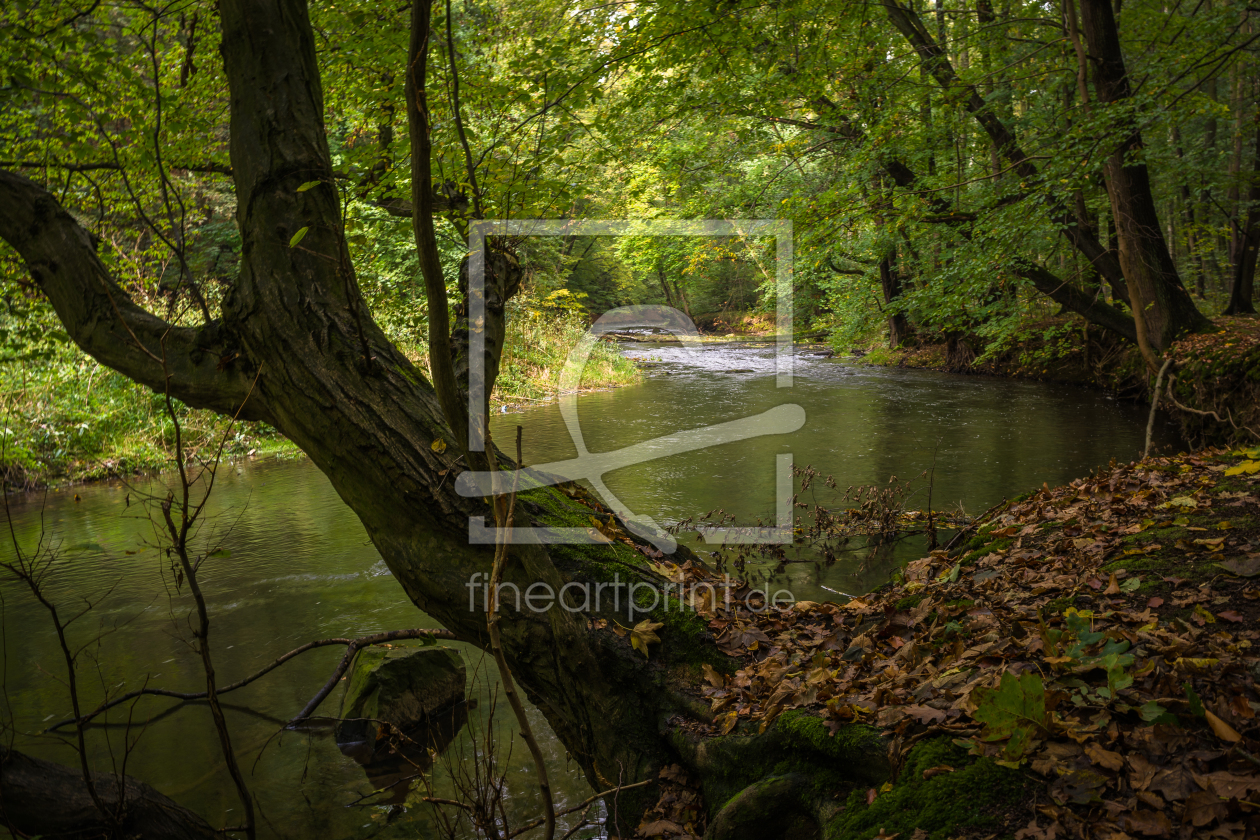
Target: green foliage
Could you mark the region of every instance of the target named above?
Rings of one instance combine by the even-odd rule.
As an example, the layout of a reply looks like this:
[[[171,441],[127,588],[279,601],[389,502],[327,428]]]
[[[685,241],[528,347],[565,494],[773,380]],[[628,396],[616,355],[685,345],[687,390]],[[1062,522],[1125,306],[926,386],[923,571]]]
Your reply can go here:
[[[882,830],[888,835],[910,836],[921,829],[930,840],[946,840],[969,828],[986,835],[1001,826],[1003,812],[1021,800],[1023,793],[1023,780],[1019,772],[999,766],[990,759],[974,759],[947,738],[932,738],[918,745],[911,751],[895,782],[887,788],[879,790],[873,802],[868,803],[868,790],[854,790],[845,801],[844,808],[826,827],[825,836],[839,840],[868,840]],[[924,772],[935,768],[937,772],[924,777]]]
[[[1051,722],[1046,709],[1044,684],[1036,673],[1026,673],[1018,677],[1009,672],[1003,672],[998,689],[982,688],[976,690],[974,697],[978,705],[973,717],[985,725],[984,739],[988,741],[1007,740],[1002,763],[1016,766],[1033,747],[1038,737],[1049,735]]]

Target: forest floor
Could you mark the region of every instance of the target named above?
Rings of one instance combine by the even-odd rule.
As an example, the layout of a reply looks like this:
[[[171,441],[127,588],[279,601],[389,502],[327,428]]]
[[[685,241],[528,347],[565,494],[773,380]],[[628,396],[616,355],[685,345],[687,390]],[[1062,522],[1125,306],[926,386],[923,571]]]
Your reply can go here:
[[[825,829],[825,837],[854,840],[973,837],[1052,838],[1216,838],[1242,840],[1260,830],[1260,526],[1260,448],[1245,452],[1218,450],[1112,466],[1063,487],[1042,489],[982,516],[970,541],[910,563],[894,585],[842,604],[801,602],[786,611],[717,607],[708,624],[722,648],[741,662],[733,676],[707,669],[698,693],[711,705],[714,723],[700,728],[707,737],[756,732],[784,713],[817,715],[833,733],[855,725],[872,725],[884,734],[897,775],[882,787],[834,791],[842,805]],[[643,824],[680,830],[643,836],[685,837],[688,816],[695,831],[701,811],[679,812],[677,790]],[[677,577],[694,579],[706,573],[684,568]],[[959,811],[941,802],[973,802]]]

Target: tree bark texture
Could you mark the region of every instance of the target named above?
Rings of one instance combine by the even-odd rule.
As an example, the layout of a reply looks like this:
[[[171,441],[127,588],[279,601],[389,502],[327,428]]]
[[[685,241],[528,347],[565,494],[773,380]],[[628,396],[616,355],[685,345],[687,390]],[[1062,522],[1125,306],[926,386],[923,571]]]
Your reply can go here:
[[[493,521],[489,503],[458,496],[453,490],[459,442],[444,421],[437,394],[422,372],[391,344],[366,311],[347,251],[323,123],[323,102],[311,26],[302,0],[225,0],[221,5],[223,56],[230,92],[231,152],[243,246],[240,275],[225,296],[222,320],[198,329],[175,328],[138,307],[107,275],[89,235],[38,185],[13,173],[0,172],[0,235],[19,252],[76,343],[98,360],[157,391],[164,389],[163,357],[169,370],[171,394],[189,405],[230,414],[243,404],[242,417],[268,421],[307,453],[358,517],[410,600],[461,638],[485,646],[485,616],[479,599],[470,606],[470,577],[491,570],[493,546],[469,545],[469,515]],[[506,656],[520,683],[597,790],[649,777],[671,755],[659,728],[677,702],[664,687],[671,651],[649,663],[614,634],[589,630],[586,616],[561,610],[521,611],[508,602],[501,627]],[[620,559],[609,546],[514,546],[504,579],[524,589],[533,582],[547,583],[557,592],[570,580],[592,580],[616,565],[623,580],[636,574],[651,577],[641,556],[622,546]],[[551,489],[522,494],[516,524],[588,523],[590,511]],[[625,795],[620,812],[638,818],[630,795]],[[305,226],[307,235],[293,248],[289,239]],[[323,183],[300,193],[296,188],[313,179]]]
[[[1119,247],[1119,259],[1130,293],[1135,318],[1143,317],[1150,346],[1162,353],[1183,331],[1203,329],[1209,322],[1198,310],[1181,281],[1162,232],[1147,167],[1142,159],[1143,142],[1134,120],[1126,117],[1120,127],[1125,136],[1109,159],[1106,170]],[[1087,42],[1099,109],[1126,107],[1130,94],[1129,82],[1112,8],[1108,0],[1081,0],[1082,26]]]

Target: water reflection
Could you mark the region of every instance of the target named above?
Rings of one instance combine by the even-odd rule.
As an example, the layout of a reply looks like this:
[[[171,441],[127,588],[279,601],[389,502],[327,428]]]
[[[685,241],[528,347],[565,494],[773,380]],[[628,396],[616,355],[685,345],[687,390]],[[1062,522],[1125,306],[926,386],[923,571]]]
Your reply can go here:
[[[774,512],[774,459],[782,452],[837,478],[841,486],[913,477],[935,463],[934,505],[979,512],[1004,497],[1072,479],[1111,459],[1132,459],[1141,447],[1145,419],[1139,410],[1090,391],[1032,383],[858,367],[839,360],[801,356],[792,389],[776,389],[772,351],[767,348],[709,348],[697,359],[675,348],[635,346],[630,353],[662,362],[643,384],[580,398],[579,415],[591,451],[604,451],[794,402],[804,406],[808,422],[798,433],[663,458],[608,475],[609,487],[632,508],[669,523],[719,507],[749,522]],[[231,682],[311,639],[360,636],[397,628],[437,626],[405,598],[353,514],[312,464],[301,460],[231,465],[222,470],[212,503],[210,527],[232,554],[206,565],[201,576],[213,619],[212,642],[221,683]],[[60,605],[94,601],[94,610],[70,628],[88,708],[107,694],[149,685],[191,692],[205,689],[200,664],[190,645],[188,594],[174,587],[164,558],[152,546],[152,528],[119,484],[103,484],[74,490],[11,500],[14,531],[28,547],[45,534],[64,556],[46,580],[49,595]],[[388,823],[389,806],[348,807],[395,770],[365,770],[324,733],[279,731],[327,679],[342,650],[329,647],[304,654],[232,695],[226,714],[260,809],[262,837],[435,837],[427,811],[411,808]],[[236,800],[205,705],[148,698],[110,713],[88,736],[95,767],[125,769],[219,826],[239,823]],[[39,605],[11,581],[1,581],[3,716],[14,723],[14,748],[67,765],[76,761],[66,744],[39,729],[70,714],[55,635]],[[535,780],[509,710],[490,703],[499,679],[492,663],[477,649],[455,643],[469,670],[467,725],[451,731],[446,754],[465,768],[486,740],[499,744],[509,809],[518,822],[542,813]],[[832,590],[859,592],[879,579],[889,561],[860,552],[828,566],[802,557],[781,569],[762,569],[801,598],[828,598]],[[523,424],[526,461],[558,460],[576,455],[554,405],[496,418],[498,439],[510,440],[514,424]],[[560,809],[581,802],[593,792],[535,709],[530,724],[540,736]],[[454,790],[453,773],[439,762],[429,770],[438,789]],[[916,554],[923,547],[904,540],[883,549],[892,558]]]

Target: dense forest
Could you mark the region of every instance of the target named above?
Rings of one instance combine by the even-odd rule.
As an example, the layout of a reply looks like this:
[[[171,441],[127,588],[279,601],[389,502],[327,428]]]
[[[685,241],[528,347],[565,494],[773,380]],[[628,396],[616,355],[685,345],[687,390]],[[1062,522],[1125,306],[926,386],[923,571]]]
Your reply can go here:
[[[5,673],[0,755],[0,823],[15,837],[302,837],[317,829],[272,824],[279,783],[332,802],[343,788],[307,788],[310,759],[260,772],[293,733],[366,744],[371,761],[406,753],[413,769],[345,806],[375,809],[363,830],[338,822],[334,836],[739,838],[1254,837],[1260,829],[1260,694],[1256,693],[1260,557],[1260,337],[1253,294],[1260,235],[1260,8],[1238,0],[944,0],[705,2],[198,0],[11,0],[0,11],[0,453],[9,536],[0,552],[4,601],[27,605],[4,624],[4,647],[45,651],[52,659]],[[545,431],[524,408],[561,400],[553,427],[575,430],[579,392],[679,379],[653,406],[582,396],[622,426],[669,420],[675,455],[712,409],[748,404],[783,419],[732,376],[769,372],[797,344],[808,388],[868,412],[850,428],[829,402],[809,416],[819,459],[882,429],[860,480],[797,463],[765,491],[792,484],[777,542],[735,547],[710,537],[737,514],[631,516],[597,474],[547,475],[523,469]],[[240,639],[215,593],[243,569],[242,552],[294,549],[333,517],[329,503],[353,518],[354,563],[388,577],[401,624],[378,625],[364,588],[347,601],[330,572],[315,603],[349,623],[266,630],[245,659],[213,638]],[[103,639],[131,631],[109,599],[141,591],[98,576],[136,554],[151,558],[188,690],[164,689],[159,654],[136,643],[108,660]],[[129,767],[156,694],[200,710],[212,750],[187,786]],[[689,400],[689,369],[628,312],[669,312],[694,325],[727,384]],[[324,688],[292,688],[275,704],[219,701],[308,650],[332,646],[346,655],[313,668]],[[500,598],[500,588],[596,588],[595,607],[538,610]],[[143,548],[110,543],[92,516],[108,497],[112,517],[144,517]],[[662,467],[646,497],[710,502],[708,485]],[[763,431],[726,438],[709,485],[753,487],[736,445]],[[253,473],[252,458],[274,452],[317,470],[326,500],[297,472]],[[45,526],[41,488],[96,478],[123,498],[70,489]],[[493,222],[566,222],[564,235],[494,234]],[[721,221],[721,236],[659,235],[668,221]],[[982,440],[975,483],[950,429]],[[474,659],[492,671],[479,703],[463,697]],[[597,593],[630,577],[629,600],[601,608]],[[293,500],[248,501],[272,474]],[[245,538],[256,510],[278,523],[266,539]],[[862,397],[841,377],[884,366]],[[244,747],[246,709],[273,733]],[[1080,390],[1025,390],[1014,378],[1070,382]],[[818,595],[777,604],[773,581]],[[596,343],[587,330],[602,315],[621,331]],[[239,492],[241,513],[217,509],[210,494]],[[1034,398],[1045,422],[1009,414]],[[590,358],[575,380],[565,362],[575,351]],[[1040,446],[1061,459],[1023,467]],[[486,418],[521,416],[514,434]]]

